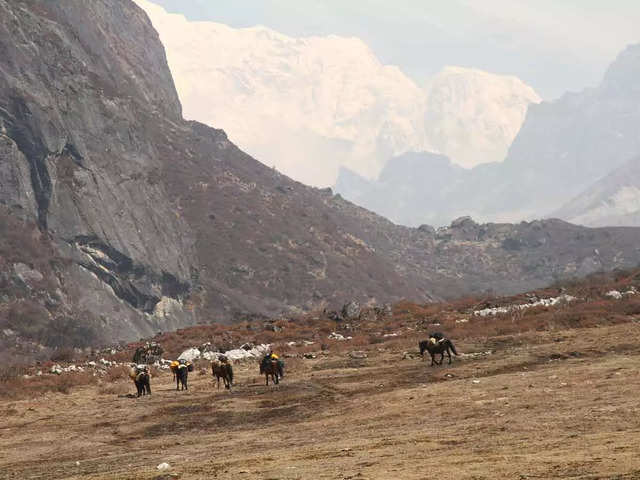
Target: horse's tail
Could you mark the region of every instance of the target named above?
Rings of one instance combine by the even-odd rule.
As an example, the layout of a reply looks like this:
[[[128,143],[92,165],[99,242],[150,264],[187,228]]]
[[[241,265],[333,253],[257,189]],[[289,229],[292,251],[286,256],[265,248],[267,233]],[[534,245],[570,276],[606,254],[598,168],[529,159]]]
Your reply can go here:
[[[453,353],[457,356],[458,354],[458,352],[457,352],[453,343],[451,340],[449,340],[449,344]]]
[[[234,376],[233,372],[233,369],[231,365],[232,364],[228,364],[228,371],[229,381],[232,385]]]
[[[419,344],[420,354],[423,355],[425,350],[426,350],[426,346],[427,342],[423,341],[422,340]]]

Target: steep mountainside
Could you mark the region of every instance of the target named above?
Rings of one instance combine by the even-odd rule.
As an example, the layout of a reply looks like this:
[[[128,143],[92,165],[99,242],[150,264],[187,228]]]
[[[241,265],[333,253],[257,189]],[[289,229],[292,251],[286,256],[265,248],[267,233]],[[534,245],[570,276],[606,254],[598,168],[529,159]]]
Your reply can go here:
[[[637,83],[637,76],[640,69],[640,44],[629,47],[619,55],[609,68],[600,86],[595,89],[576,94],[568,94],[556,101],[532,106],[502,168],[495,170],[496,194],[484,202],[483,207],[488,215],[497,214],[504,206],[505,202],[524,213],[548,214],[595,182],[640,153],[640,111],[637,107],[640,102],[640,89]]]
[[[198,120],[210,125],[222,125],[239,146],[269,166],[275,165],[278,169],[298,180],[316,186],[333,185],[340,166],[347,167],[367,178],[375,178],[390,157],[409,151],[442,151],[458,164],[470,166],[489,161],[502,161],[523,120],[529,104],[540,100],[534,91],[517,78],[457,67],[446,67],[423,89],[396,67],[382,64],[368,46],[359,39],[336,36],[293,38],[261,26],[237,29],[213,22],[189,22],[181,15],[171,14],[148,0],[135,0],[150,16],[167,50],[168,59],[187,118]]]
[[[590,230],[555,221],[515,225],[479,225],[466,218],[439,232],[429,228],[411,229],[397,226],[330,193],[297,183],[251,158],[230,142],[224,132],[195,122],[184,121],[159,39],[144,12],[129,0],[47,2],[0,0],[0,226],[3,230],[0,245],[0,335],[31,337],[48,344],[83,343],[129,339],[198,322],[229,320],[253,315],[272,315],[295,309],[339,305],[350,299],[384,302],[404,297],[421,301],[490,289],[510,293],[546,284],[555,278],[638,264],[637,229]]]
[[[119,331],[126,331],[123,337],[177,326],[191,321],[192,313],[181,308],[197,262],[188,225],[175,212],[161,179],[166,162],[156,148],[162,130],[181,122],[181,108],[157,36],[143,12],[130,2],[55,2],[1,1],[0,6],[0,80],[0,201],[18,215],[34,221],[53,238],[60,253],[73,260],[60,284],[74,294],[75,286],[88,291],[76,297],[75,310],[93,312],[97,317],[94,327],[118,339]],[[157,308],[166,304],[175,305],[170,315]]]
[[[429,155],[423,155],[420,168],[391,160],[377,180],[371,182],[368,188],[362,185],[355,191],[350,191],[351,183],[345,178],[338,178],[335,189],[346,197],[380,213],[390,211],[377,209],[377,204],[391,205],[391,219],[409,225],[418,225],[432,219],[439,224],[445,224],[463,213],[485,221],[520,221],[547,216],[630,159],[640,155],[640,109],[640,91],[636,80],[640,65],[640,44],[626,48],[609,68],[600,87],[579,93],[567,94],[556,101],[530,105],[525,121],[515,139],[504,162],[481,165],[457,177],[456,184],[443,183],[430,196],[438,201],[424,203],[420,191],[441,174],[442,166]],[[614,224],[634,225],[633,220],[620,217]],[[627,199],[630,192],[622,193]]]
[[[608,226],[627,225],[640,226],[640,158],[635,157],[573,199],[555,213],[553,215],[575,223],[590,226]]]

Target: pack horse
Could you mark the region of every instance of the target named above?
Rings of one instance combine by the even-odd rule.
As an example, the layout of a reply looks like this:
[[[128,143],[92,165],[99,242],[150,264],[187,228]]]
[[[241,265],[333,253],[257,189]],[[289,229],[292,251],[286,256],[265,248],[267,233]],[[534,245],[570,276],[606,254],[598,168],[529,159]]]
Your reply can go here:
[[[435,364],[442,365],[445,352],[448,356],[448,364],[452,363],[451,351],[457,356],[458,354],[453,343],[453,342],[439,333],[435,333],[430,335],[428,340],[419,342],[419,347],[421,355],[424,357],[424,352],[427,351],[431,357],[431,367]],[[435,360],[435,355],[440,354],[440,361]]]

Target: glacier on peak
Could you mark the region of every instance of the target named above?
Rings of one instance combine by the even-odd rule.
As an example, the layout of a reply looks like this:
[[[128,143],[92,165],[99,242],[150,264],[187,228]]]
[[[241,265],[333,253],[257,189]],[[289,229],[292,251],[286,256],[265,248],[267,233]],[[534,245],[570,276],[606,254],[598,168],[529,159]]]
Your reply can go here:
[[[459,67],[446,67],[422,88],[395,66],[383,64],[360,38],[334,35],[293,38],[263,26],[234,28],[216,22],[190,21],[180,14],[171,14],[148,0],[135,0],[148,14],[164,45],[185,117],[224,129],[235,143],[259,160],[302,182],[317,186],[333,185],[340,167],[346,167],[367,179],[375,179],[390,158],[411,151],[428,151],[447,155],[457,164],[468,167],[487,162],[501,161],[523,122],[527,106],[540,100],[531,87],[516,78]]]
[[[515,76],[493,74],[478,69],[453,66],[446,66],[428,82],[425,88],[426,93],[425,124],[428,142],[432,144],[436,150],[444,153],[459,165],[469,168],[484,163],[489,163],[503,160],[506,156],[509,146],[519,131],[531,103],[538,103],[542,100],[533,89]]]

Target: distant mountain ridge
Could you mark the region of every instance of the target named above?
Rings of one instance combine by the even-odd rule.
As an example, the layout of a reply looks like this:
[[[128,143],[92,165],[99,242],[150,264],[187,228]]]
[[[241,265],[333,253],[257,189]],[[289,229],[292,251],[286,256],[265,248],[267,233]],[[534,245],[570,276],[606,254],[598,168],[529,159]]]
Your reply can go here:
[[[640,226],[640,157],[636,157],[627,162],[607,176],[593,185],[553,214],[560,218],[565,218],[573,223],[594,227],[609,226]]]
[[[432,163],[433,158],[428,153],[422,156],[424,164],[418,169],[403,168],[404,163],[391,160],[381,175],[366,188],[361,185],[357,192],[351,192],[347,180],[339,177],[335,189],[349,199],[381,213],[392,212],[389,216],[392,220],[409,225],[418,225],[433,218],[441,226],[461,215],[470,215],[483,221],[515,221],[546,217],[557,213],[570,220],[575,218],[558,209],[623,164],[640,155],[640,109],[640,90],[635,79],[640,66],[640,45],[632,45],[622,52],[609,68],[600,86],[577,93],[566,94],[556,101],[530,105],[524,122],[512,145],[504,162],[481,165],[466,172],[457,173],[452,170],[447,175],[455,180],[440,183],[442,191],[430,194],[435,203],[425,204],[420,195],[406,192],[420,192],[423,187],[442,175],[440,163]],[[376,202],[385,205],[386,211],[376,210]],[[627,189],[625,195],[633,194]]]

